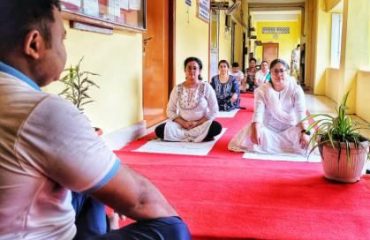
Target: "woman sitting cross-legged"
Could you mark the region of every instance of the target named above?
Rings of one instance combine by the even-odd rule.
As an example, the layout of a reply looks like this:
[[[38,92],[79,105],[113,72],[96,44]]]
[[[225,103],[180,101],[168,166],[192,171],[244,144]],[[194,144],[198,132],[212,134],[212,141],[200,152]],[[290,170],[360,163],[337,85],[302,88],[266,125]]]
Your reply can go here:
[[[270,64],[271,81],[264,84],[255,90],[255,110],[252,123],[243,128],[230,142],[228,148],[232,151],[243,151],[265,153],[292,153],[305,154],[309,141],[309,134],[306,130],[307,123],[302,121],[306,116],[306,110],[304,93],[301,87],[297,85],[296,81],[287,74],[288,64],[284,61],[280,59],[276,59]]]
[[[183,83],[179,84],[172,90],[167,108],[167,114],[169,119],[164,123],[156,127],[155,132],[158,137],[166,141],[200,142],[213,140],[215,136],[221,132],[222,128],[220,124],[214,120],[218,112],[218,107],[215,93],[209,83],[201,81],[200,73],[202,69],[202,63],[197,57],[190,57],[185,60],[184,64],[186,79]]]
[[[237,80],[233,75],[229,75],[229,63],[225,60],[220,60],[218,64],[219,74],[211,78],[211,84],[215,91],[220,112],[221,111],[229,111],[234,109],[239,108],[240,100],[239,96],[240,94],[239,88],[239,84]]]

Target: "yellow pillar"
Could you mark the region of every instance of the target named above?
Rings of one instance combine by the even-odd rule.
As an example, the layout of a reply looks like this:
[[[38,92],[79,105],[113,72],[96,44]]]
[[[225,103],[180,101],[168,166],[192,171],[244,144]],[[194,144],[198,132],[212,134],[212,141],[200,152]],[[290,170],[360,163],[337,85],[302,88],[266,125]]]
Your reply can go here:
[[[326,7],[326,11],[330,11],[339,4],[342,0],[326,0],[325,3]]]
[[[370,48],[369,50],[370,37],[368,24],[370,3],[370,0],[344,0],[343,11],[343,17],[341,62],[340,66],[343,78],[340,88],[339,96],[343,96],[348,90],[351,90],[347,104],[349,108],[348,113],[355,113],[356,85],[356,75],[359,69],[369,66],[370,62],[369,63]]]
[[[312,85],[314,94],[319,95],[325,95],[325,73],[326,69],[330,66],[330,31],[329,31],[331,23],[331,13],[326,12],[326,2],[323,0],[314,0],[314,11],[315,13],[313,25],[314,25],[314,30],[312,34],[313,38],[313,44],[312,48],[313,52],[312,56],[313,62],[313,68],[314,72],[313,77],[314,81],[313,86]]]

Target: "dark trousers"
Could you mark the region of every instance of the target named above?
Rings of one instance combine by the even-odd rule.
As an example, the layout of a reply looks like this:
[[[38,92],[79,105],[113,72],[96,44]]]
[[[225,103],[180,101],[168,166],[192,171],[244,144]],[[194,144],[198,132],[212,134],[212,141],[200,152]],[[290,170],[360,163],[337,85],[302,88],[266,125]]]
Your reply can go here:
[[[139,221],[117,230],[108,232],[108,223],[106,217],[105,208],[102,203],[85,194],[72,192],[72,204],[76,212],[76,219],[75,223],[77,228],[77,233],[74,240],[101,240],[105,239],[114,240],[191,240],[190,233],[185,223],[178,217],[166,217],[149,220]]]
[[[190,240],[191,238],[189,231],[185,223],[178,217],[165,217],[152,220],[140,221],[129,225],[125,227],[118,230],[115,230],[101,236],[89,238],[89,240]]]
[[[235,102],[231,102],[231,97],[229,97],[225,99],[217,99],[219,108],[219,111],[230,111],[239,108],[240,103],[240,99],[238,98]]]
[[[75,224],[77,228],[77,233],[74,240],[80,240],[87,239],[91,236],[101,235],[107,233],[108,229],[108,222],[106,218],[105,206],[99,201],[85,194],[80,193],[72,192],[72,205],[75,210],[76,214]]]
[[[222,129],[222,128],[221,124],[216,121],[213,121],[206,136],[203,141],[209,141],[214,139],[214,137],[221,133]],[[164,137],[165,123],[158,125],[155,129],[155,133],[157,137],[163,139]]]

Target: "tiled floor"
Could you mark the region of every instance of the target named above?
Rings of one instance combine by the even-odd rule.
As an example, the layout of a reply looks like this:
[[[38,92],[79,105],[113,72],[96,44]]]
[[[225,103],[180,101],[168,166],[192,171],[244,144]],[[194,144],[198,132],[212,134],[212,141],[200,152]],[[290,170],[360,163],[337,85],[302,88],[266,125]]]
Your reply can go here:
[[[328,98],[324,96],[319,96],[308,94],[306,94],[306,105],[309,112],[313,114],[320,113],[326,113],[335,114],[336,104],[335,102]]]

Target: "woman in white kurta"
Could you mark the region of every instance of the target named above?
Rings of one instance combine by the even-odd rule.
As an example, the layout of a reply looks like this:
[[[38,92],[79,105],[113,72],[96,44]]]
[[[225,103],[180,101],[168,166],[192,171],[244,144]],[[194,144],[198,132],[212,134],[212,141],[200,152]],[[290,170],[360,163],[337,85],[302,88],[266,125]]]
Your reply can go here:
[[[172,90],[167,108],[167,115],[169,119],[165,123],[158,126],[155,130],[156,135],[160,138],[167,141],[199,142],[213,140],[215,136],[221,132],[222,128],[220,124],[214,120],[218,112],[218,106],[216,96],[214,91],[208,82],[201,82],[200,73],[202,69],[202,63],[198,58],[190,57],[185,60],[184,64],[186,79],[183,83],[179,84]]]
[[[302,88],[296,84],[296,81],[287,74],[288,64],[284,61],[280,59],[276,59],[270,64],[271,81],[264,84],[255,90],[255,110],[252,122],[240,131],[230,142],[228,148],[233,151],[246,151],[262,153],[292,153],[305,154],[309,141],[309,134],[306,130],[307,123],[300,121],[306,117],[306,111],[304,94]]]

